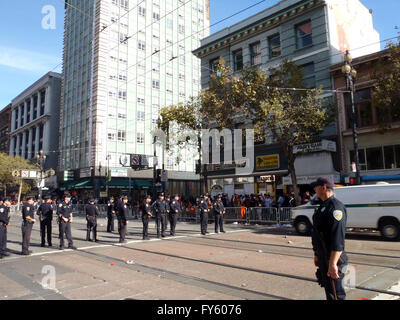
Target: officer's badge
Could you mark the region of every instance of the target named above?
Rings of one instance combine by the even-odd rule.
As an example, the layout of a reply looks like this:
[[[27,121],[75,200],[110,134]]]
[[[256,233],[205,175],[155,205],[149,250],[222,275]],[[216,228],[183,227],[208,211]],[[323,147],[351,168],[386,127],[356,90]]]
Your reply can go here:
[[[340,210],[335,210],[333,213],[334,218],[338,221],[341,221],[343,217],[343,212]]]
[[[321,210],[321,212],[324,212],[326,208],[327,207],[323,207]]]
[[[62,204],[59,204],[60,209],[62,206]]]
[[[124,206],[125,210],[127,207],[125,204]]]
[[[0,213],[3,213],[4,212],[4,208],[1,208],[0,211]]]
[[[27,211],[30,211],[30,207],[27,207]]]

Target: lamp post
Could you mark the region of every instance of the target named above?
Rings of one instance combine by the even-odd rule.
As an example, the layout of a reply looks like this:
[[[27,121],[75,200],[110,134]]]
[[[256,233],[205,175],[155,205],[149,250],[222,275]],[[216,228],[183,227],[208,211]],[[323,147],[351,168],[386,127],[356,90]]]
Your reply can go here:
[[[37,161],[40,167],[40,177],[38,185],[39,189],[39,197],[38,201],[40,205],[42,201],[42,183],[44,176],[43,178],[44,167],[46,159],[46,155],[44,153],[43,155],[43,150],[40,150],[40,151],[36,156]]]
[[[346,87],[350,92],[350,98],[352,111],[351,116],[353,139],[356,168],[356,179],[355,184],[360,185],[361,183],[360,168],[358,148],[357,127],[357,117],[355,108],[354,95],[354,89],[357,73],[357,72],[353,67],[351,63],[352,61],[352,57],[347,49],[344,58],[344,64],[342,68],[342,72],[345,76],[346,82]]]
[[[106,183],[106,189],[107,199],[109,199],[109,182],[111,179],[111,177],[109,165],[109,160],[111,159],[111,155],[109,153],[106,158],[107,162],[107,166]]]

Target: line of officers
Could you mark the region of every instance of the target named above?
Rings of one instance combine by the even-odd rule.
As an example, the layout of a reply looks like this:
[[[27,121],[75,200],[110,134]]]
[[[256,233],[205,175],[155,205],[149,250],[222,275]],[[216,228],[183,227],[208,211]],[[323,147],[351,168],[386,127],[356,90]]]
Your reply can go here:
[[[22,223],[21,227],[22,235],[22,255],[30,255],[29,245],[33,224],[37,222],[36,217],[38,215],[40,223],[41,247],[45,247],[46,235],[48,246],[52,248],[52,226],[53,216],[56,216],[59,228],[59,250],[65,249],[65,238],[69,249],[76,249],[72,242],[71,225],[73,221],[71,197],[70,193],[65,193],[61,202],[57,203],[56,199],[47,195],[43,197],[44,202],[35,208],[33,197],[27,197],[22,209]],[[149,220],[155,217],[158,238],[166,236],[167,217],[170,223],[170,235],[174,237],[178,216],[183,211],[177,193],[172,200],[168,196],[164,197],[164,193],[160,193],[157,200],[151,203],[151,196],[146,196],[141,206],[143,226],[143,240],[149,240],[148,231]],[[121,196],[117,199],[109,198],[107,217],[107,232],[114,232],[114,216],[118,221],[119,242],[124,244],[127,230],[129,209],[127,196]],[[223,228],[223,217],[225,210],[220,194],[212,205],[208,194],[204,194],[199,204],[201,235],[207,235],[208,215],[213,207],[215,215],[215,232],[225,232]],[[7,251],[7,229],[10,225],[10,214],[11,202],[10,198],[0,198],[0,259],[10,255]],[[85,206],[87,225],[86,241],[97,241],[97,219],[99,212],[94,199],[89,199],[89,204]]]

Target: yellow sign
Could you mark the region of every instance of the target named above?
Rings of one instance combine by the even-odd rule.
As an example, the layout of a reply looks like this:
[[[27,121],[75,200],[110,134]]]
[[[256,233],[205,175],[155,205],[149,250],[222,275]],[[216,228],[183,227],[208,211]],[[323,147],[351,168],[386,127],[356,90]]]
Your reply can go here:
[[[16,170],[12,171],[12,176],[15,177],[19,177],[20,175],[20,171],[19,170]]]
[[[264,170],[279,169],[280,165],[279,160],[279,154],[276,154],[272,155],[256,156],[256,170]]]

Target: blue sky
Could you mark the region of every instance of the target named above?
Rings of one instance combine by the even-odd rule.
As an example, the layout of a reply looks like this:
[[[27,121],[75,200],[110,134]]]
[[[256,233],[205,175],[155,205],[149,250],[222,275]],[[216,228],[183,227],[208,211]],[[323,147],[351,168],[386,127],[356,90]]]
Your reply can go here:
[[[0,110],[4,107],[22,91],[50,70],[61,72],[63,42],[64,0],[16,0],[10,1],[0,0]],[[212,33],[233,24],[270,6],[280,1],[276,0],[241,0],[210,0],[211,12],[211,25],[250,6],[255,5],[254,7],[223,22],[217,24],[211,29]],[[364,5],[373,10],[374,26],[380,34],[381,40],[396,36],[399,30],[395,30],[395,26],[400,27],[399,13],[400,9],[400,0],[362,0]],[[45,16],[41,10],[47,5],[52,5],[56,10],[55,29],[42,29],[42,21]]]

